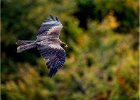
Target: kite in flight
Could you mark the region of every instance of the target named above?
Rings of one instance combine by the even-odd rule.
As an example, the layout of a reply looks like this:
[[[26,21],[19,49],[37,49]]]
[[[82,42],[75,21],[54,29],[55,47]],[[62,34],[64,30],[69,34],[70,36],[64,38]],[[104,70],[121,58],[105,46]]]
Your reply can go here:
[[[56,18],[52,16],[50,16],[50,18],[45,20],[42,24],[42,25],[38,31],[37,34],[37,39],[35,41],[31,40],[19,40],[15,43],[18,45],[17,49],[17,53],[21,53],[22,52],[33,48],[37,48],[37,49],[42,57],[45,59],[47,67],[49,70],[48,76],[51,77],[56,74],[57,71],[64,65],[66,54],[65,49],[64,51],[63,47],[67,47],[67,45],[59,39],[60,33],[61,30],[63,26],[60,21],[59,21],[57,17]]]

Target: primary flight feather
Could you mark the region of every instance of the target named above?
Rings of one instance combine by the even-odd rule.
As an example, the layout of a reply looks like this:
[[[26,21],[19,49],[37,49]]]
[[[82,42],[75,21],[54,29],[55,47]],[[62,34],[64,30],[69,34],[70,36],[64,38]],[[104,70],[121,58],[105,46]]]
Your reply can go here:
[[[37,39],[35,41],[29,40],[19,40],[16,42],[18,46],[17,51],[19,53],[20,53],[27,50],[34,48],[38,48],[37,49],[42,57],[45,59],[47,67],[48,67],[49,71],[48,76],[51,77],[56,74],[57,71],[64,65],[66,54],[65,49],[64,51],[63,47],[67,47],[67,45],[59,39],[60,32],[63,27],[63,26],[60,21],[59,21],[57,17],[56,18],[52,16],[50,16],[50,18],[45,20],[42,24],[42,25],[38,31],[37,34]]]

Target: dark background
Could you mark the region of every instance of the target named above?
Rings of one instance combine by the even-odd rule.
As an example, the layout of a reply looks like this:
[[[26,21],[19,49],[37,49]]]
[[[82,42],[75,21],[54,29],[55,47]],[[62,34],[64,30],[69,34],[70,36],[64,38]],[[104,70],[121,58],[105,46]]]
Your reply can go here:
[[[138,14],[138,0],[1,0],[1,58],[1,94],[2,100],[138,100],[139,93],[138,92],[139,83],[138,74],[138,39],[139,35]],[[37,50],[30,50],[27,52],[20,54],[16,53],[16,46],[15,42],[19,39],[36,39],[36,34],[41,24],[49,15],[57,16],[64,26],[61,33],[61,40],[67,43],[69,47],[66,49],[67,55],[66,62],[63,68],[51,79],[47,77],[48,70],[47,69],[44,61],[39,54]]]

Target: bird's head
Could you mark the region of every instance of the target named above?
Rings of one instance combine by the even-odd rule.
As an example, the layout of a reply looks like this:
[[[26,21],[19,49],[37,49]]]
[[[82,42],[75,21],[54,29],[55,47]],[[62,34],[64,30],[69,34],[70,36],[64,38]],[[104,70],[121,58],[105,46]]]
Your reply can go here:
[[[69,46],[65,43],[63,41],[60,45],[62,46],[60,47],[66,48]]]

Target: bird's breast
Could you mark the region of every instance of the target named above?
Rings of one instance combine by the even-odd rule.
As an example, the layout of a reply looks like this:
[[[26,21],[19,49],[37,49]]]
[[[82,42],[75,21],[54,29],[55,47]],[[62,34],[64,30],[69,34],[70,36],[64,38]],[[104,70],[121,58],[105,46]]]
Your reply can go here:
[[[47,39],[44,39],[40,41],[38,41],[36,42],[38,50],[43,49],[41,48],[46,48],[50,47],[54,48],[58,48],[58,47],[60,44],[59,40],[57,39],[50,38],[52,39],[45,38]],[[55,46],[58,45],[57,47]]]

